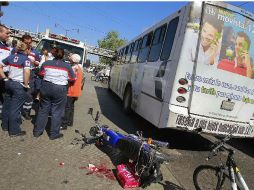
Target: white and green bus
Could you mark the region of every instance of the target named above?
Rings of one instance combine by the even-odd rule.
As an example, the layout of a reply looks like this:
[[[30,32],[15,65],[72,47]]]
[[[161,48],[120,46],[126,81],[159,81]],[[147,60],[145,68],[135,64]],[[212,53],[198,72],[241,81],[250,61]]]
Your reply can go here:
[[[254,15],[245,10],[223,2],[192,2],[151,27],[117,50],[117,59],[111,69],[109,88],[123,100],[123,107],[126,112],[132,110],[159,128],[170,128],[191,131],[201,128],[203,132],[217,135],[226,135],[230,133],[235,137],[254,137],[254,69],[253,65],[254,51]]]

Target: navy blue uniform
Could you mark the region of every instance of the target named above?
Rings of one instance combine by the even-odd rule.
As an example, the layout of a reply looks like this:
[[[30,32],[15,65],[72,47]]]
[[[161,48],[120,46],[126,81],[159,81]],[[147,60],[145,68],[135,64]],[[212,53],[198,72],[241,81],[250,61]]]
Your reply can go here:
[[[48,60],[42,65],[40,70],[39,75],[43,76],[42,86],[40,90],[41,94],[40,106],[36,121],[35,127],[33,132],[34,136],[38,136],[42,134],[47,124],[49,112],[53,113],[52,114],[51,121],[50,138],[53,138],[59,135],[60,127],[64,113],[66,103],[67,93],[67,87],[68,81],[75,81],[75,75],[70,65],[62,60]]]
[[[5,42],[0,41],[0,62],[4,59],[10,55],[10,49]],[[0,118],[2,118],[2,112],[4,99],[5,93],[5,84],[4,86],[5,82],[1,79],[1,75],[0,78]],[[7,73],[9,69],[8,65],[7,67],[2,68],[7,76]]]
[[[9,66],[9,80],[5,82],[6,90],[7,94],[9,95],[5,102],[9,106],[4,106],[3,115],[3,128],[8,129],[10,135],[14,135],[20,133],[21,131],[20,124],[19,119],[20,121],[20,113],[22,106],[28,97],[28,93],[27,92],[23,86],[24,78],[24,70],[27,69],[31,70],[31,63],[26,54],[21,53],[21,52],[16,53],[18,54],[8,56],[8,57],[3,60],[1,64],[4,66]]]
[[[35,65],[31,65],[32,69],[31,71],[29,83],[30,87],[30,91],[29,96],[26,102],[24,103],[22,113],[24,116],[29,117],[31,112],[33,101],[33,96],[37,91],[35,90],[36,76],[37,78],[35,71],[36,71],[36,67]],[[32,47],[30,54],[29,53],[28,57],[32,63],[34,60],[38,66],[40,61],[40,57],[38,52],[34,49]]]
[[[30,113],[32,108],[33,100],[33,96],[35,92],[38,92],[35,90],[36,80],[36,75],[35,73],[36,67],[35,65],[31,65],[31,70],[29,83],[30,87],[29,92],[29,96],[27,100],[25,102],[23,106],[22,113],[22,115],[26,117],[30,117]],[[29,53],[28,57],[31,62],[33,62],[35,61],[38,66],[40,61],[40,56],[38,52],[34,49],[32,48],[30,53]],[[11,52],[11,54],[16,54],[17,52],[17,48],[13,48]]]

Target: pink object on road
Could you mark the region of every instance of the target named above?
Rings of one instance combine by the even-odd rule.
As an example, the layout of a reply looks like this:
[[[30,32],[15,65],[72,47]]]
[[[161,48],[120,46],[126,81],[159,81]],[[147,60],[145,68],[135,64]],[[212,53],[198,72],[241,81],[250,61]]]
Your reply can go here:
[[[135,173],[135,165],[132,163],[129,163],[125,164],[121,164],[117,166],[117,176],[120,182],[120,183],[124,189],[129,188],[135,188],[140,186],[140,178]]]

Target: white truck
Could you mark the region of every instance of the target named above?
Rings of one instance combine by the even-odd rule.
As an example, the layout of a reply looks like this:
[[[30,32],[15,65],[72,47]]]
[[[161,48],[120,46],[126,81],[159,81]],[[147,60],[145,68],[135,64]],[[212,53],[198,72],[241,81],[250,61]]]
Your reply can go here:
[[[83,67],[85,60],[86,62],[86,53],[84,43],[78,40],[70,38],[64,36],[51,33],[49,33],[47,32],[46,36],[44,36],[38,44],[36,48],[36,49],[40,54],[43,49],[47,49],[49,53],[53,47],[63,48],[65,52],[65,60],[68,61],[68,58],[69,54],[76,54],[80,55],[81,59],[80,63]]]

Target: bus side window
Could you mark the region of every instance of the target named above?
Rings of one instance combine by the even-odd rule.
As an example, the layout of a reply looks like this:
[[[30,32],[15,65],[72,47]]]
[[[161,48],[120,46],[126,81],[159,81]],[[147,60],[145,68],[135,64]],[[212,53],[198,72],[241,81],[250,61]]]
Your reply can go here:
[[[167,32],[163,47],[162,52],[160,58],[162,60],[168,60],[168,59],[170,56],[176,32],[179,20],[179,17],[174,18],[172,21],[169,22]]]
[[[151,42],[152,42],[153,32],[150,32],[150,33],[144,36],[143,39],[142,45],[138,56],[138,62],[140,63],[145,62],[148,56],[150,48]]]
[[[125,46],[123,49],[122,47],[121,56],[121,60],[120,60],[122,64],[124,64],[124,60],[125,58],[124,54],[125,50]]]
[[[134,50],[131,57],[131,63],[136,63],[138,54],[141,46],[142,44],[142,38],[139,39],[135,41],[135,45]]]
[[[126,59],[129,48],[129,46],[126,46],[124,53],[123,64],[127,63],[126,62]]]
[[[164,24],[164,25],[156,29],[154,33],[151,49],[149,54],[148,61],[149,61],[153,62],[158,60],[160,55],[161,49],[164,39],[166,31],[167,24]]]
[[[121,50],[122,52],[121,48],[118,52],[117,60],[117,64],[119,64],[121,60]]]
[[[130,60],[132,53],[134,49],[135,43],[133,42],[134,43],[130,43],[132,44],[128,46],[130,47],[127,55],[126,56],[125,62],[128,63]]]

